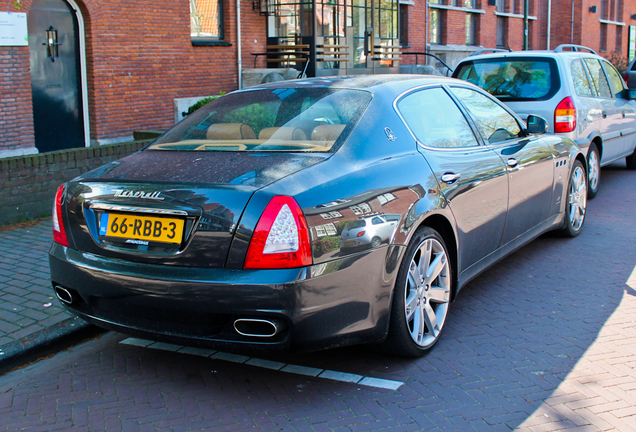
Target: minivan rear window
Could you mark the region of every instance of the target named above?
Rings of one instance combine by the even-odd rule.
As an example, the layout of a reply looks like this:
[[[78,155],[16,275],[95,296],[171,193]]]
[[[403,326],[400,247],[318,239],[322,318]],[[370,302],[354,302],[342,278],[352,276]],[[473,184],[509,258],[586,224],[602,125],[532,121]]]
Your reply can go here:
[[[454,77],[468,81],[482,88],[503,101],[544,100],[550,99],[560,88],[560,82],[556,62],[549,58],[533,58],[510,57],[506,58],[498,58],[470,61],[464,63],[454,72]]]

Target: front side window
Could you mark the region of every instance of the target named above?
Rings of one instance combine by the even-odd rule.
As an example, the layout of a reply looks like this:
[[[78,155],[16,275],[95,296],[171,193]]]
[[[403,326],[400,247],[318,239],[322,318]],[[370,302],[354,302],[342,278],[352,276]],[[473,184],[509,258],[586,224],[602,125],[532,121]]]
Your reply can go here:
[[[191,36],[193,40],[203,40],[207,39],[214,40],[219,40],[223,38],[222,13],[222,0],[190,0]]]
[[[325,152],[335,151],[334,145],[337,141],[342,143],[373,98],[368,92],[359,90],[337,90],[321,88],[280,88],[242,91],[223,96],[199,109],[153,143],[148,150],[177,151],[300,151]]]
[[[588,68],[592,82],[594,86],[596,91],[596,95],[602,97],[607,98],[611,98],[612,94],[609,85],[602,68],[600,63],[597,59],[593,58],[585,58],[584,61]]]
[[[478,143],[466,119],[450,96],[441,88],[434,88],[414,92],[401,99],[398,103],[398,110],[417,139],[423,146],[442,148],[458,148],[476,146]]]
[[[519,138],[521,131],[522,131],[516,119],[496,102],[484,95],[471,89],[455,87],[451,90],[466,107],[474,119],[484,139],[491,144],[508,140]]]
[[[602,63],[610,83],[611,91],[614,97],[620,97],[622,93],[625,88],[624,83],[621,77],[614,67],[610,63],[606,61],[602,61]]]

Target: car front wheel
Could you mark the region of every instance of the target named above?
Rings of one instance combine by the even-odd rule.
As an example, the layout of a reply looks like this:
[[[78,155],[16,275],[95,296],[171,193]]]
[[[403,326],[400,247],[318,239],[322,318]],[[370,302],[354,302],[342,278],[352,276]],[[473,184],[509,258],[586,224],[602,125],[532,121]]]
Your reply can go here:
[[[598,148],[593,142],[590,146],[587,159],[588,163],[588,188],[587,197],[590,199],[594,198],[598,192],[600,183],[600,177],[601,173],[600,164],[600,158]]]
[[[408,357],[418,357],[424,355],[428,349],[432,348],[439,339],[448,315],[451,297],[452,275],[452,263],[443,239],[436,231],[428,227],[423,227],[417,230],[407,249],[399,270],[393,298],[389,331],[384,347],[387,352]]]
[[[627,169],[632,170],[636,170],[636,149],[630,156],[626,157],[626,165]]]

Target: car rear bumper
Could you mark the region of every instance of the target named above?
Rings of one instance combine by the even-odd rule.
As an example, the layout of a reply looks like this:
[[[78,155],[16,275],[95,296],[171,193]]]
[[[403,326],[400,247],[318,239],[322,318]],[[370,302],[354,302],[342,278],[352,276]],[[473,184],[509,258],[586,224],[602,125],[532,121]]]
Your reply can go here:
[[[382,340],[387,332],[392,290],[403,250],[399,247],[385,247],[317,265],[298,269],[270,270],[207,269],[135,263],[79,252],[54,243],[49,254],[52,285],[68,291],[71,302],[62,302],[68,310],[101,327],[137,336],[181,344],[231,350],[285,350],[302,351]],[[236,331],[235,322],[239,319],[272,322],[277,329],[274,335],[245,336]]]

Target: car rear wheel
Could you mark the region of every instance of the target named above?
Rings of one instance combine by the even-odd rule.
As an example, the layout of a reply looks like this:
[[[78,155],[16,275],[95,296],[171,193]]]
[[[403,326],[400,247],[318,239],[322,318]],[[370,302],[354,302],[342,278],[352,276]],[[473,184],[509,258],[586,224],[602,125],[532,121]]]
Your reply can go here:
[[[565,236],[570,237],[576,237],[581,231],[584,223],[586,211],[587,196],[589,196],[587,188],[587,182],[584,167],[580,161],[575,161],[570,177],[569,181],[564,225],[560,232]]]
[[[372,248],[376,248],[380,246],[381,242],[381,239],[378,237],[373,237],[372,241],[371,242],[371,246]]]
[[[408,247],[400,267],[394,293],[389,331],[384,347],[387,352],[408,357],[418,357],[423,355],[439,340],[447,318],[450,304],[452,280],[452,263],[443,239],[436,231],[428,227],[418,229]]]
[[[636,170],[636,150],[630,156],[626,157],[626,165],[627,169],[632,170]]]
[[[594,198],[598,192],[600,181],[601,170],[600,167],[600,158],[598,150],[596,144],[592,143],[590,146],[587,159],[588,165],[588,184],[587,197],[590,199]]]

